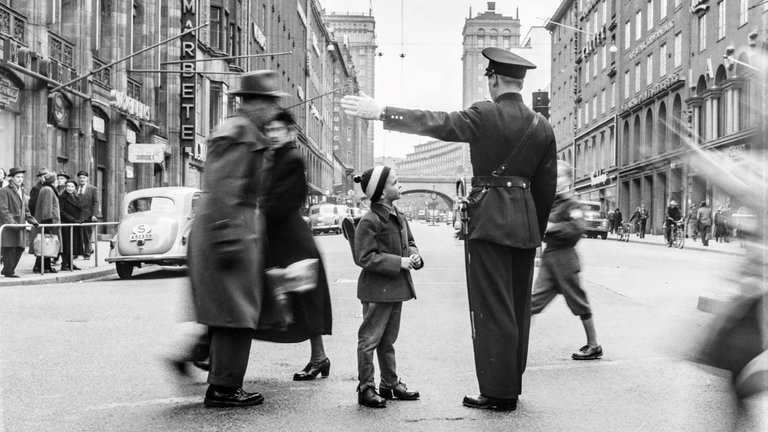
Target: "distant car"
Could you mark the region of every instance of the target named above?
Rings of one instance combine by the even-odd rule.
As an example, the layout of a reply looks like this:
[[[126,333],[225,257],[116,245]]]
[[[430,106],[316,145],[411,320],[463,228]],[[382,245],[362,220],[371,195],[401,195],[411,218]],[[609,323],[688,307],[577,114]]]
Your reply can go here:
[[[191,226],[201,195],[201,190],[190,187],[162,187],[137,190],[126,194],[122,201],[120,218],[116,234],[110,242],[110,251],[106,261],[115,264],[120,279],[131,278],[134,267],[140,267],[145,263],[165,265],[185,265],[187,261],[187,248]]]
[[[605,240],[607,238],[609,227],[608,221],[605,212],[601,211],[602,207],[600,202],[578,200],[584,214],[585,233],[588,238],[595,238],[600,237]]]
[[[322,233],[328,233],[333,232],[337,234],[341,234],[341,222],[348,214],[347,206],[328,204],[313,205],[309,210],[310,226],[313,234]]]
[[[361,216],[367,212],[357,207],[348,207],[347,209],[347,213],[349,217],[355,218]]]

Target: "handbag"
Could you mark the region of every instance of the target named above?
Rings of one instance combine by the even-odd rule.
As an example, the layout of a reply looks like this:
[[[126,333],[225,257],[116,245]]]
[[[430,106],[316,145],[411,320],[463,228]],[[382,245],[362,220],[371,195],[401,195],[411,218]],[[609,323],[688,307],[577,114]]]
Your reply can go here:
[[[49,258],[54,258],[58,256],[60,248],[60,241],[58,235],[49,234],[45,234],[44,240],[41,234],[37,234],[33,241],[33,252],[35,256]]]
[[[315,258],[309,258],[291,264],[285,268],[277,267],[273,267],[265,270],[266,282],[267,286],[273,297],[279,313],[285,326],[295,323],[295,319],[293,313],[293,308],[290,293],[294,293],[298,294],[313,290],[317,287],[319,266],[319,260]]]

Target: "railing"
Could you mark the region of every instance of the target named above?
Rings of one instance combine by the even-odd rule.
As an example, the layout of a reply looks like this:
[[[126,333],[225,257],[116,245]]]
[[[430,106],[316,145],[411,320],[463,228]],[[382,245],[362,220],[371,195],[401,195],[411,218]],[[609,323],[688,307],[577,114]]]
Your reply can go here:
[[[36,226],[41,229],[40,233],[41,237],[41,259],[42,257],[42,241],[45,237],[45,228],[68,227],[70,230],[70,239],[74,238],[73,233],[75,227],[91,227],[93,238],[97,238],[97,234],[94,229],[96,226],[106,226],[117,225],[119,222],[89,222],[87,223],[70,223],[48,224],[40,224]],[[5,224],[0,227],[0,247],[2,247],[2,234],[4,229],[9,228],[23,228],[34,227],[33,225],[24,223],[26,224]],[[95,265],[97,268],[99,264],[98,253],[98,241],[95,242],[94,253]],[[73,243],[74,242],[70,241],[69,253],[70,259],[72,259]],[[41,275],[45,273],[45,266],[41,264]],[[74,267],[70,261],[70,271],[74,271]]]
[[[25,37],[25,29],[27,24],[26,17],[17,12],[4,4],[0,3],[0,33],[9,36],[22,44],[26,44]]]
[[[60,36],[50,31],[49,32],[49,58],[53,59],[69,68],[73,68],[74,46],[72,43]]]
[[[94,81],[102,85],[103,86],[112,89],[111,78],[111,68],[107,68],[93,74]],[[101,68],[107,64],[106,62],[100,60],[93,56],[93,61],[92,70],[97,70]]]

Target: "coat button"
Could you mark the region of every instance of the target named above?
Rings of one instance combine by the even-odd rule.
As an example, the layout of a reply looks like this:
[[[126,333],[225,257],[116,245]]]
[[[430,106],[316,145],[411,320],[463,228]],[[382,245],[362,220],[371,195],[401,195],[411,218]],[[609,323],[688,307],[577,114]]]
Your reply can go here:
[[[512,185],[512,183],[511,182],[507,182],[507,187],[511,187]]]

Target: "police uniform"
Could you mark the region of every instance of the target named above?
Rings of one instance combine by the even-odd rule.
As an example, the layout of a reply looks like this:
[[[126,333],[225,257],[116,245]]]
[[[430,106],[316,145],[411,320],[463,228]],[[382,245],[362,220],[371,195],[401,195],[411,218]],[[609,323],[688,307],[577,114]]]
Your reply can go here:
[[[474,331],[473,342],[477,375],[481,394],[490,398],[513,399],[521,393],[521,378],[526,365],[530,322],[531,289],[535,250],[540,244],[555,194],[556,180],[556,142],[551,126],[543,118],[531,132],[526,143],[498,178],[490,178],[492,174],[521,143],[522,138],[537,114],[525,105],[520,94],[511,92],[499,95],[494,101],[477,102],[465,110],[452,113],[385,107],[382,116],[385,129],[428,136],[441,140],[469,143],[474,177],[470,200],[478,201],[470,210],[470,236],[469,295]],[[490,60],[486,75],[503,75],[522,79],[527,69],[536,68],[533,64],[516,55],[498,48],[485,48],[482,54]]]

